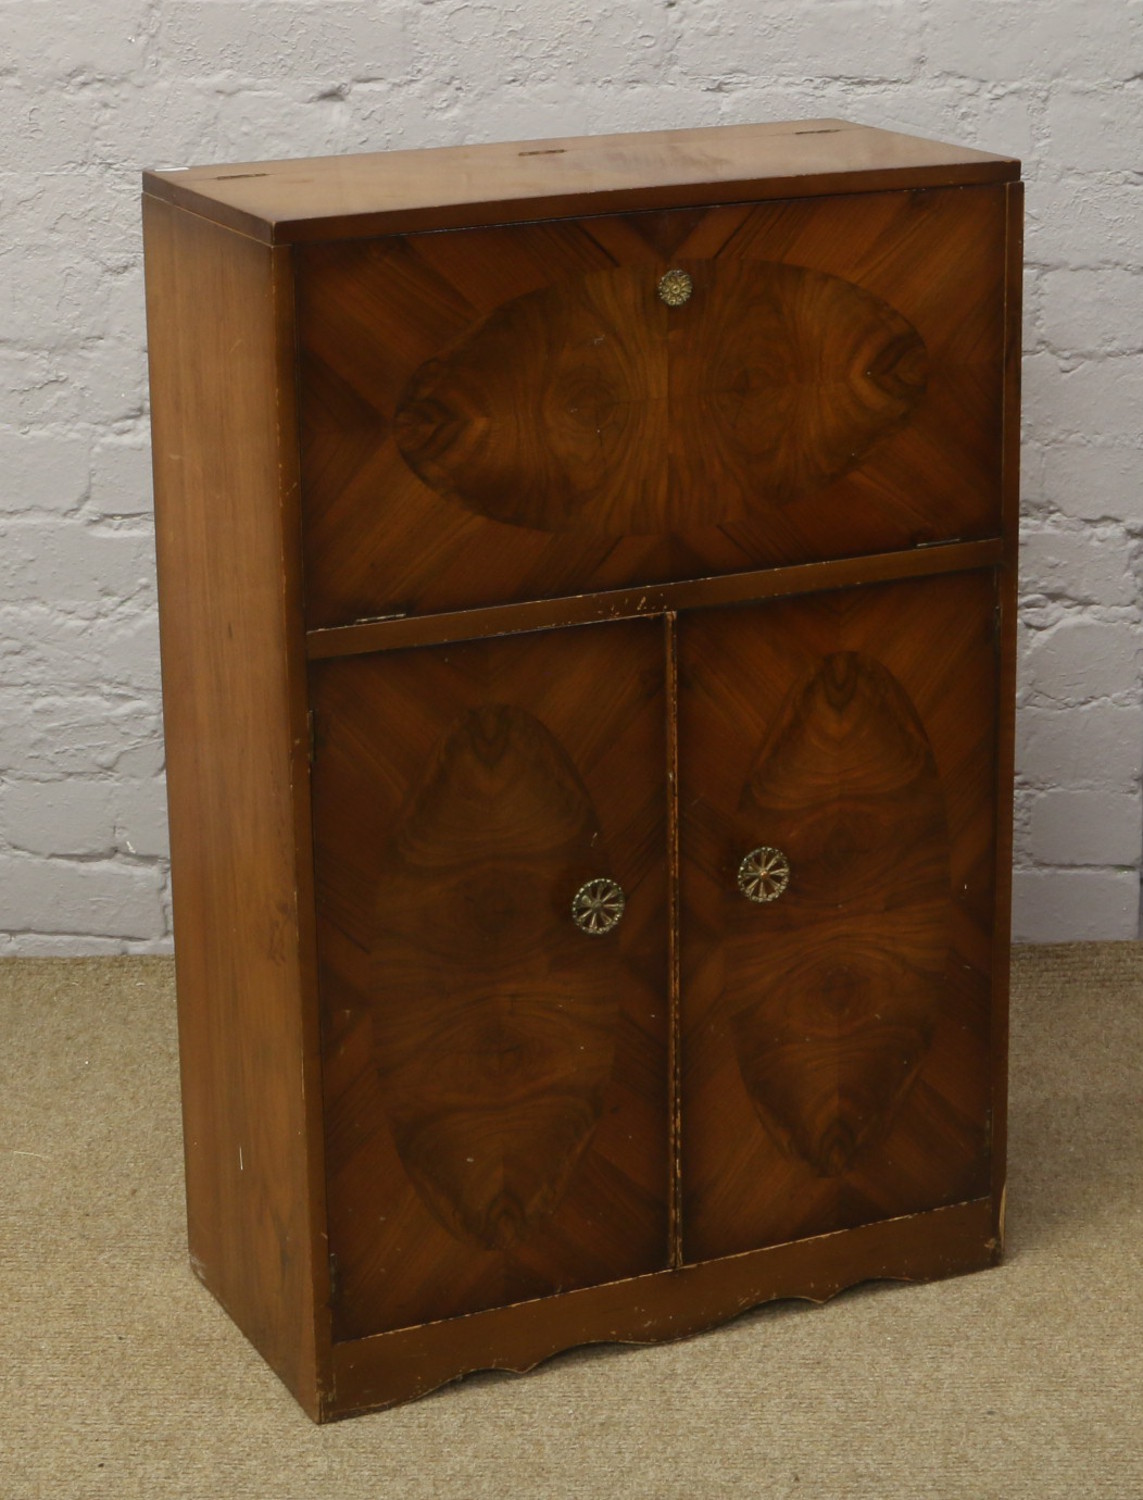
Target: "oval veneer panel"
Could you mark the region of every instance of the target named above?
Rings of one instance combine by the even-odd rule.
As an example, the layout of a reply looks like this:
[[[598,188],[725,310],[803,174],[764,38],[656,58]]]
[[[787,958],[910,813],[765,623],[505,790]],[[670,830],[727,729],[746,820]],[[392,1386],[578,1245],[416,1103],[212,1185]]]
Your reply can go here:
[[[862,652],[831,653],[793,691],[742,793],[741,816],[791,853],[791,883],[774,915],[744,905],[736,909],[725,998],[739,1069],[760,1120],[783,1149],[800,1154],[820,1175],[837,1176],[879,1139],[918,1070],[944,993],[950,936],[949,844],[942,791],[931,747],[908,697],[886,668]],[[798,959],[776,974],[759,939],[761,932],[804,922],[808,940]],[[872,930],[866,916],[872,909],[886,918]]]
[[[582,531],[612,536],[666,530],[667,363],[665,309],[655,304],[646,275],[618,269],[559,283],[511,300],[467,332],[454,347],[415,371],[394,418],[394,436],[405,462],[427,485],[484,517],[546,532]]]
[[[400,1158],[427,1206],[449,1232],[489,1250],[522,1241],[559,1202],[597,1123],[614,1062],[618,982],[611,949],[587,940],[568,916],[577,869],[610,869],[592,801],[566,752],[536,718],[507,704],[476,708],[449,726],[381,861],[373,957],[379,1002],[372,1012],[382,1096]]]
[[[859,464],[872,444],[904,422],[924,393],[927,362],[922,338],[887,302],[841,278],[791,264],[694,262],[695,294],[673,312],[656,301],[654,283],[643,269],[618,269],[558,283],[509,301],[413,375],[395,415],[394,436],[405,461],[426,484],[490,519],[547,532],[578,532],[606,536],[671,533],[743,518],[755,493],[783,503],[821,487]],[[709,481],[717,473],[733,476],[733,483]]]

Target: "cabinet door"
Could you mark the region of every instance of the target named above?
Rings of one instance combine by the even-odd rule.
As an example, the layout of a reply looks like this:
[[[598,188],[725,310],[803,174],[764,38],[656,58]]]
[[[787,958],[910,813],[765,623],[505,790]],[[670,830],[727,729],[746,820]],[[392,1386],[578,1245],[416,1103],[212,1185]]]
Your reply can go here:
[[[682,1223],[685,1260],[705,1259],[986,1195],[989,1189],[989,998],[994,889],[995,669],[993,576],[970,572],[687,617],[680,625],[680,731],[682,1026]]]
[[[667,886],[665,836],[665,714],[662,624],[646,620],[347,659],[315,666],[311,683],[316,727],[314,789],[329,1222],[337,1337],[354,1337],[648,1272],[667,1264]]]
[[[298,247],[297,269],[302,488],[309,624],[326,627],[385,613],[422,613],[730,572],[998,534],[1007,196],[1002,186],[847,195],[518,225]]]

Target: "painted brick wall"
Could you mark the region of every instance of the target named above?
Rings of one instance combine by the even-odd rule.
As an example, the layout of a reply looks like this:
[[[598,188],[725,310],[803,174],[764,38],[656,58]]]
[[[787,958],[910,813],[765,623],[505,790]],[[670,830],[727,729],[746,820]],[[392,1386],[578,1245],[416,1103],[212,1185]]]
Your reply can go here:
[[[0,953],[155,951],[170,946],[137,197],[141,166],[832,114],[1022,155],[1029,183],[1025,461],[1026,526],[1016,932],[1029,940],[1138,936],[1143,736],[1139,595],[1143,543],[1143,5],[1136,0],[565,0],[0,0],[0,935]]]

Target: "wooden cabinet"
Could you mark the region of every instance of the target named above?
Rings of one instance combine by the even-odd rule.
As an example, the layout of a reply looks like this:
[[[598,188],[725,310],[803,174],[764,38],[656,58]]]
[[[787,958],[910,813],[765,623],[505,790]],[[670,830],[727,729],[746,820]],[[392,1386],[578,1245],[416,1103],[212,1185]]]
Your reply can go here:
[[[926,1279],[993,1263],[1002,1243],[1021,190],[1014,161],[832,121],[147,173],[144,210],[175,920],[192,1265],[313,1416],[323,1420],[409,1398],[476,1368],[521,1369],[578,1342],[679,1337],[776,1296],[824,1297],[863,1278]]]

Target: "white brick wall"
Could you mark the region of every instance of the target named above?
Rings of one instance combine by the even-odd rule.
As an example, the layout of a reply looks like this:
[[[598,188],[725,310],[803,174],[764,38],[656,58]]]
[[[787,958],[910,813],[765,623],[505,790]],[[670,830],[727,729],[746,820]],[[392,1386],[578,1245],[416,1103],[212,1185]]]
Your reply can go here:
[[[1139,603],[1143,515],[1143,0],[653,0],[98,0],[0,0],[0,952],[151,951],[169,946],[137,193],[141,166],[831,114],[1023,155],[1029,187],[1024,602],[1019,766],[1017,934],[1030,940],[1138,935],[1143,739]]]

